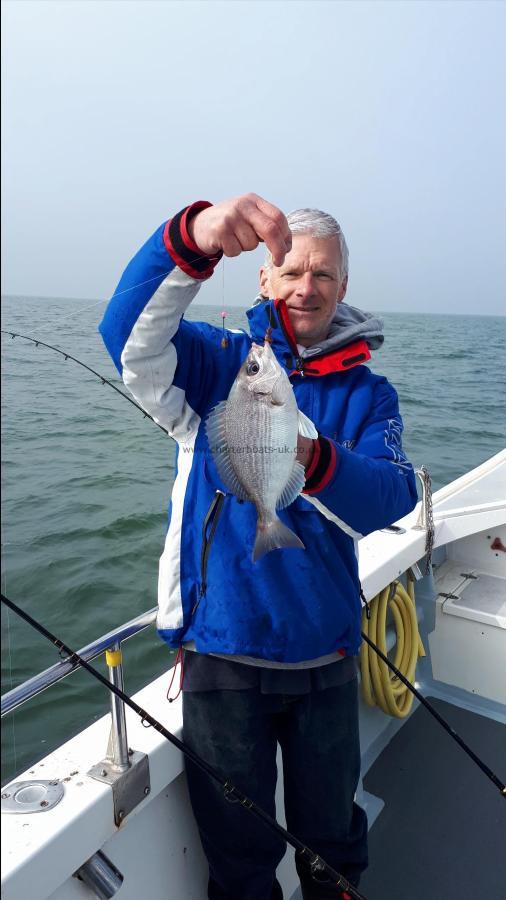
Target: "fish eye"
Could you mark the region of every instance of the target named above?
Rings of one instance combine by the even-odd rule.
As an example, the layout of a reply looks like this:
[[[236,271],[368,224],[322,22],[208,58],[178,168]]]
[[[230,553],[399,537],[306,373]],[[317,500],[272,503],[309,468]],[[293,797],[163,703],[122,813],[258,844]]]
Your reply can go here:
[[[258,363],[256,362],[252,362],[248,364],[247,369],[247,375],[250,376],[256,375],[259,372],[260,368]]]

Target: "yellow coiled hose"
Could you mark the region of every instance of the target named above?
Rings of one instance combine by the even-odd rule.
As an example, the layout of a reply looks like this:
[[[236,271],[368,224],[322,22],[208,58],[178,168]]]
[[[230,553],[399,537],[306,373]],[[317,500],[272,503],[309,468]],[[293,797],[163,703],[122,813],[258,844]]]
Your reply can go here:
[[[391,611],[396,632],[396,646],[393,663],[409,681],[413,683],[418,658],[426,655],[419,633],[414,594],[414,581],[408,576],[408,591],[396,580],[370,601],[370,619],[367,618],[365,606],[362,612],[362,630],[383,653],[387,655],[386,639],[387,613]],[[362,697],[369,706],[379,706],[386,714],[401,718],[409,714],[413,700],[413,695],[367,643],[363,640],[360,653]]]

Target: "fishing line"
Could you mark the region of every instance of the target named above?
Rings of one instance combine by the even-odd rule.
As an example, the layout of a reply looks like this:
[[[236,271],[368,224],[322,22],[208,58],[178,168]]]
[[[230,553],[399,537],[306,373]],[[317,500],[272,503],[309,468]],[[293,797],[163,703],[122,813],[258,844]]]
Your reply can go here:
[[[43,332],[51,330],[55,330],[62,321],[76,316],[108,301],[103,298],[91,304],[73,311],[73,312],[60,316],[54,322],[40,328],[40,331]],[[69,301],[61,298],[65,302]],[[58,298],[50,298],[53,299],[60,299]]]
[[[107,679],[76,652],[70,648],[2,593],[0,601],[51,642],[57,648],[67,654],[71,663],[81,665],[87,672],[103,684],[108,690],[116,695],[140,717],[143,722],[147,722],[158,732],[185,755],[194,764],[220,785],[224,793],[224,798],[230,802],[238,802],[245,809],[257,816],[266,826],[285,840],[307,863],[313,876],[318,876],[317,882],[321,883],[320,875],[326,875],[329,882],[341,889],[343,900],[367,900],[352,884],[297,838],[289,832],[229,780],[224,778],[198,754],[165,727],[119,688]]]
[[[226,330],[225,321],[227,317],[227,312],[225,308],[225,257],[223,257],[222,262],[222,310],[221,314],[222,322],[222,332],[221,345],[222,349],[228,348],[229,342]]]
[[[172,269],[157,275],[143,281],[130,286],[120,291],[116,291],[111,297],[103,298],[88,305],[58,318],[55,322],[42,327],[40,331],[44,332],[56,328],[62,320],[76,316],[83,312],[114,299],[117,297],[157,280],[166,278],[174,270]],[[193,261],[196,262],[205,259],[210,259],[206,254],[200,257],[194,257]],[[224,290],[224,266],[223,268],[223,292]]]
[[[172,270],[169,271],[133,285],[121,291],[115,292],[113,296],[109,298],[103,298],[88,305],[65,315],[61,316],[54,322],[42,327],[40,331],[44,332],[50,330],[55,329],[61,321],[76,316],[112,299],[151,282],[160,278],[165,278]],[[198,261],[198,257],[195,261]]]

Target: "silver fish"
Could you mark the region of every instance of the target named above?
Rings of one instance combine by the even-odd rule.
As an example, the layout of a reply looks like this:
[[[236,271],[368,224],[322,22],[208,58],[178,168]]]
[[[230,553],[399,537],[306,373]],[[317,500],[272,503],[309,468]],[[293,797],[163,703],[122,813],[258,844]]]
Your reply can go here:
[[[268,341],[262,346],[254,343],[238,374],[227,399],[219,403],[211,412],[206,423],[206,431],[217,469],[224,484],[238,499],[253,502],[257,512],[257,527],[253,555],[253,562],[273,549],[289,547],[304,548],[304,544],[277,516],[276,509],[284,508],[294,501],[305,484],[305,468],[296,460],[298,431],[316,439],[317,433],[311,421],[298,410],[292,387],[286,373],[279,364]]]

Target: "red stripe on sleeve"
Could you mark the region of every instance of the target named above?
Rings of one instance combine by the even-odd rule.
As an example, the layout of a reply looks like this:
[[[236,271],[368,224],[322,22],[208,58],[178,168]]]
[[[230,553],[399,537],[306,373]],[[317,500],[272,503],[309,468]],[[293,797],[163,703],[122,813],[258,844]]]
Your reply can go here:
[[[185,210],[181,219],[180,230],[181,236],[186,247],[203,258],[205,256],[197,245],[190,236],[188,230],[188,223],[196,214],[204,209],[208,208],[213,205],[207,201],[196,201]]]
[[[197,201],[170,220],[165,225],[163,233],[164,246],[179,268],[191,277],[197,280],[204,280],[211,276],[222,255],[220,252],[211,258],[204,254],[190,236],[188,230],[188,224],[191,218],[199,212],[213,205],[207,201]],[[199,267],[195,267],[197,261],[203,262]],[[173,244],[177,243],[177,247]]]
[[[170,219],[164,227],[163,238],[164,244],[167,251],[178,267],[188,275],[196,279],[202,280],[208,276],[204,273],[199,273],[179,255],[173,246],[169,236]]]
[[[317,466],[320,456],[321,451],[319,442],[316,438],[313,442],[313,453],[311,461],[306,471],[306,482],[310,479]]]
[[[320,480],[317,484],[312,486],[310,490],[306,489],[302,492],[312,495],[320,492],[327,486],[334,474],[337,464],[337,455],[335,446],[333,442],[329,441],[331,457],[328,467]]]

